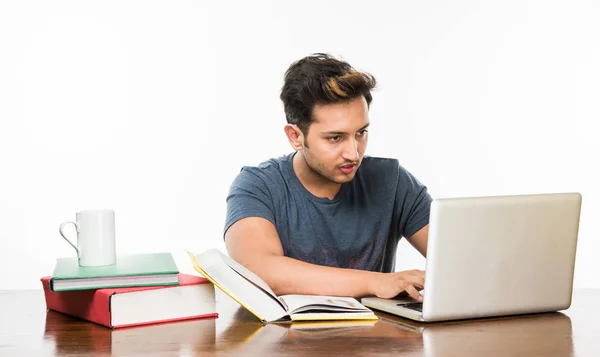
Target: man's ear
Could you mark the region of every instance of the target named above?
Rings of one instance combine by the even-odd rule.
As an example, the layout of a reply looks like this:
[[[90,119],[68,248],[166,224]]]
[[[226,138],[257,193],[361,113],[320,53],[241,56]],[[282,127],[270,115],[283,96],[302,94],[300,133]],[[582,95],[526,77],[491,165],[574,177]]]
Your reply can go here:
[[[297,125],[292,124],[289,124],[285,125],[284,130],[289,141],[295,151],[299,151],[303,149],[303,145],[304,139],[302,131],[299,129]]]

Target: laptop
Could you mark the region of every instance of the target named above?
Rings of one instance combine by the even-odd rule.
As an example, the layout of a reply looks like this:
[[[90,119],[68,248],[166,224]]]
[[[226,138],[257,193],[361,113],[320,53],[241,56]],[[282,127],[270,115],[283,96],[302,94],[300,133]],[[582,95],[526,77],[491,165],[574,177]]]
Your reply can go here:
[[[551,193],[541,194],[434,199],[431,205],[425,281],[422,304],[409,297],[390,299],[367,297],[361,299],[362,304],[370,308],[422,322],[431,322],[557,311],[567,309],[571,303],[581,203],[581,193]]]

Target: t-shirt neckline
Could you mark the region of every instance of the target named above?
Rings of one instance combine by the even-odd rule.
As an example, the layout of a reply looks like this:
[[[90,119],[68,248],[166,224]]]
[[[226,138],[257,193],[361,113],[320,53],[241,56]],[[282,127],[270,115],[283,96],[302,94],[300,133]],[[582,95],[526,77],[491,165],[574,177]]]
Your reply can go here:
[[[293,165],[293,158],[297,152],[289,154],[285,162],[286,173],[292,186],[300,193],[313,201],[325,204],[333,204],[339,202],[346,194],[348,190],[350,183],[345,183],[341,185],[340,189],[333,199],[330,199],[326,197],[320,197],[316,196],[309,191],[301,182],[297,176],[294,170]]]

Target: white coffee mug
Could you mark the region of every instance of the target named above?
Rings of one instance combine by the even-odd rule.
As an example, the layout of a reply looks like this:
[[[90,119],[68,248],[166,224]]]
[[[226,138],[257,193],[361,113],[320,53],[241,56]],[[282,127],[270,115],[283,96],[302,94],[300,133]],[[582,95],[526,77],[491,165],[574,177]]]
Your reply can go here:
[[[99,266],[112,265],[116,263],[115,234],[115,214],[113,210],[85,210],[76,213],[76,222],[68,221],[64,222],[59,226],[59,231],[63,238],[76,250],[80,266]],[[65,226],[72,224],[75,226],[77,234],[77,245],[73,244],[67,237],[64,231]]]

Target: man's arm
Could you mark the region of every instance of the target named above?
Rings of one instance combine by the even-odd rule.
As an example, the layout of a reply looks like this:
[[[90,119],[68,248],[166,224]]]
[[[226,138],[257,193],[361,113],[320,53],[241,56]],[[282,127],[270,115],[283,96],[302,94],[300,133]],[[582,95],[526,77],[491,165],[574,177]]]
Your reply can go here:
[[[422,228],[411,236],[407,238],[408,242],[418,251],[426,258],[428,239],[429,223]]]
[[[294,294],[343,296],[351,296],[358,297],[368,295],[374,295],[386,298],[391,298],[404,291],[418,300],[422,299],[417,289],[423,288],[424,282],[424,272],[416,270],[392,273],[379,273],[360,270],[326,267],[308,263],[284,256],[282,245],[275,227],[271,222],[263,218],[255,217],[249,217],[240,220],[230,226],[225,235],[225,241],[228,253],[236,261],[252,271],[263,279],[277,295]]]

